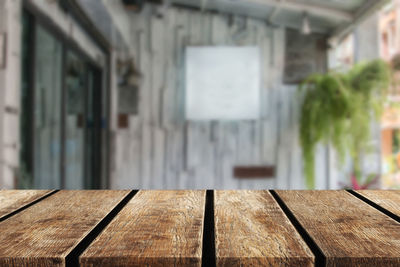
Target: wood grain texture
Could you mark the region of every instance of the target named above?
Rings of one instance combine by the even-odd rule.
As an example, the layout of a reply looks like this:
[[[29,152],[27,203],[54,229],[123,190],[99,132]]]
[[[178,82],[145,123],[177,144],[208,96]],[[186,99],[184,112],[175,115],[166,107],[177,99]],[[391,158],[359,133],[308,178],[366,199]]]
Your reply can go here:
[[[361,190],[356,192],[367,198],[382,207],[394,214],[398,216],[400,216],[400,190]]]
[[[0,223],[0,266],[65,266],[65,258],[78,243],[124,198],[130,191],[88,191],[60,191],[38,203]]]
[[[215,226],[217,266],[314,266],[314,256],[312,253],[268,191],[215,191],[215,198],[214,202],[215,212]]]
[[[15,211],[29,204],[50,193],[52,190],[0,190],[0,221],[6,216]]]
[[[277,193],[318,246],[326,257],[327,266],[400,266],[400,224],[364,202],[345,191],[277,191]]]
[[[205,200],[205,191],[140,191],[121,211],[80,257],[81,266],[201,266],[203,224]]]

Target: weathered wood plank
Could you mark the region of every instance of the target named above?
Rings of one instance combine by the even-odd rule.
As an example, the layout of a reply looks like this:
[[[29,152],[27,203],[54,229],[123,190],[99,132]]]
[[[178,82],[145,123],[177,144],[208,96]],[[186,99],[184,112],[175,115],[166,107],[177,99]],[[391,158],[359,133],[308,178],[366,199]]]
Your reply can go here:
[[[0,223],[0,266],[65,266],[65,258],[90,231],[130,192],[128,191],[60,191],[10,218]]]
[[[361,190],[356,192],[367,198],[373,202],[394,214],[398,216],[400,216],[400,190]]]
[[[201,266],[203,223],[205,200],[205,191],[140,191],[120,212],[115,218],[93,242],[80,258],[81,266]]]
[[[215,191],[215,220],[216,250],[217,266],[314,266],[314,257],[312,253],[268,191]]]
[[[277,193],[318,246],[326,258],[326,262],[327,266],[400,266],[400,224],[390,218],[364,202],[345,191],[277,191]]]
[[[51,190],[0,190],[0,222],[4,218],[10,214],[23,207],[45,196],[51,192]]]

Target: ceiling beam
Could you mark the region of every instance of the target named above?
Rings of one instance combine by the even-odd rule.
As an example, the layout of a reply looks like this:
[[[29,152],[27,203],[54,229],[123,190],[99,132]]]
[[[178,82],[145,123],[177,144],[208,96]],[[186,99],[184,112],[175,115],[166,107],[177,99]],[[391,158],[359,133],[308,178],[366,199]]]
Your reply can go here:
[[[282,10],[282,5],[280,4],[284,1],[280,0],[279,5],[275,6],[273,10],[268,17],[267,20],[269,24],[277,26],[277,25],[282,26],[293,29],[300,30],[301,30],[301,25],[295,23],[291,23],[287,21],[283,21],[277,22],[276,19],[275,19]],[[311,25],[312,31],[312,32],[326,34],[328,31],[328,29],[321,27],[318,25]]]
[[[284,9],[291,10],[298,12],[306,12],[311,15],[326,17],[332,18],[333,19],[340,20],[348,22],[353,21],[354,17],[352,13],[320,5],[312,4],[301,2],[297,0],[247,0],[243,2],[246,2],[261,5],[266,5],[276,7],[280,9]]]
[[[300,31],[301,33],[301,25],[300,25],[297,23],[290,22],[286,21],[286,22],[284,21],[280,22],[274,21],[270,23],[273,26],[280,26],[282,27]],[[311,32],[314,33],[318,34],[322,34],[326,35],[328,31],[328,29],[321,27],[317,25],[311,25]]]
[[[344,26],[340,27],[333,32],[331,38],[332,42],[336,42],[336,41],[341,39],[354,30],[354,28],[358,25],[368,17],[381,8],[391,0],[369,0],[356,11],[355,14],[354,20],[350,23],[344,25]]]
[[[281,9],[281,5],[276,5],[278,6],[275,6],[273,10],[269,16],[268,18],[268,22],[272,24],[273,23],[275,18],[279,13]]]
[[[201,11],[204,12],[208,3],[208,0],[201,0]]]

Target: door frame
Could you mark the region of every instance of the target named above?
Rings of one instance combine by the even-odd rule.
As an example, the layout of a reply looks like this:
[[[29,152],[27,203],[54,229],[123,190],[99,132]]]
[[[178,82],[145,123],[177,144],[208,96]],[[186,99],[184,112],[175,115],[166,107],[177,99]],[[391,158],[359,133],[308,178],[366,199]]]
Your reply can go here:
[[[27,111],[30,112],[30,117],[33,118],[35,107],[35,85],[34,64],[36,60],[35,41],[34,39],[36,32],[37,25],[39,25],[60,42],[62,47],[61,88],[61,119],[60,170],[61,188],[65,188],[65,165],[66,111],[66,65],[66,55],[69,50],[81,57],[88,68],[98,70],[102,77],[100,86],[101,94],[107,101],[102,101],[107,105],[104,107],[100,107],[101,114],[99,114],[101,121],[109,121],[109,107],[110,101],[108,97],[110,85],[110,69],[108,65],[103,66],[88,56],[75,41],[68,37],[60,27],[49,17],[41,12],[31,1],[23,0],[21,20],[23,16],[28,16],[30,24],[30,31],[29,65],[28,80],[31,85],[29,89],[29,103]],[[66,0],[68,3],[66,12],[70,12],[73,17],[83,28],[83,29],[102,51],[106,59],[106,64],[110,63],[110,47],[99,32],[88,24],[89,20],[79,6],[69,5],[75,0]],[[88,165],[86,154],[82,156],[85,160],[83,173],[84,179],[84,186],[90,188],[101,189],[108,188],[109,184],[109,167],[103,173],[101,168],[97,168],[96,173],[98,173],[97,179],[93,179],[89,181],[90,178],[86,176]],[[101,146],[98,164],[109,166],[109,141],[104,141],[101,137],[104,130],[107,137],[109,134],[109,123],[102,124],[99,130]],[[26,164],[32,176],[34,173],[34,145],[35,135],[33,122],[29,126],[30,137],[26,143],[29,147],[27,148],[28,154],[24,156],[27,160]],[[84,107],[85,116],[84,121],[84,154],[87,150],[87,124],[86,120],[87,104],[85,100]],[[84,92],[85,96],[88,92]]]

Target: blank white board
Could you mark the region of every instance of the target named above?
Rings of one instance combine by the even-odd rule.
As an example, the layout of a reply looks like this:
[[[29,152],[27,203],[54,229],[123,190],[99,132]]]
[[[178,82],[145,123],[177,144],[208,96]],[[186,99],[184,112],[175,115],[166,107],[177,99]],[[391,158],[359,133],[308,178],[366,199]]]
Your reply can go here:
[[[254,120],[259,118],[260,110],[260,52],[258,47],[230,47],[217,46],[213,47],[186,47],[185,76],[185,83],[186,87],[185,96],[185,105],[186,119],[191,120]]]

